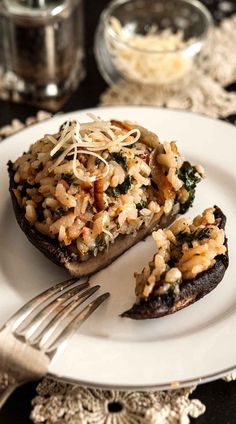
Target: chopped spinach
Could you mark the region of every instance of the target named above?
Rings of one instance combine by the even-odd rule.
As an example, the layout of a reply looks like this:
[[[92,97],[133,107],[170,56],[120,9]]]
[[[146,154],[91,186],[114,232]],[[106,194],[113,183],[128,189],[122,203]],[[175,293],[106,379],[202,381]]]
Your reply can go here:
[[[120,164],[125,171],[128,171],[128,162],[127,158],[120,153],[116,152],[112,154],[112,158],[119,164]]]
[[[185,161],[182,165],[179,171],[178,176],[184,183],[185,187],[188,192],[189,196],[186,202],[180,206],[180,213],[184,213],[192,206],[195,196],[195,191],[197,183],[201,182],[201,177],[194,166],[192,166],[189,162]]]
[[[168,262],[168,266],[171,267],[169,268],[176,267],[176,260],[175,259],[171,257]]]
[[[106,246],[105,237],[104,239],[104,234],[101,234],[97,236],[95,240],[96,247],[105,248]]]
[[[96,167],[97,166],[101,163],[101,159],[100,159],[96,157],[95,162]]]
[[[42,161],[38,166],[37,170],[40,171],[42,171],[44,167]]]
[[[27,181],[23,183],[21,191],[21,196],[24,197],[26,196],[26,198],[28,194],[27,191],[28,189],[37,188],[37,190],[40,186],[40,184],[38,183],[34,183],[33,185],[29,184]]]
[[[117,187],[108,187],[107,191],[106,189],[106,194],[113,197],[117,198],[118,197],[122,194],[126,194],[131,187],[131,176],[127,175],[123,183],[118,185]]]
[[[131,176],[127,175],[123,183],[118,186],[119,188],[120,193],[122,194],[126,194],[131,187]]]
[[[28,188],[26,191],[26,198],[30,200],[32,199],[32,197],[30,193],[28,193]]]
[[[183,181],[187,190],[190,190],[195,188],[197,183],[201,180],[201,176],[200,175],[197,171],[195,167],[190,164],[189,162],[185,161],[182,165],[179,171],[179,175],[178,173],[179,178]]]
[[[188,233],[183,231],[178,234],[177,237],[177,241],[181,243],[187,242],[188,244],[195,240],[198,241],[205,239],[210,237],[210,229],[207,227],[203,228],[198,229],[192,233]]]
[[[57,158],[63,153],[63,149],[62,148],[58,150],[52,157],[52,159],[56,159]]]
[[[70,255],[70,259],[72,262],[77,261],[78,257],[79,256],[75,253],[73,251]]]
[[[57,208],[54,212],[54,213],[58,218],[64,215],[65,215],[66,212],[64,208],[62,207]]]
[[[168,290],[168,294],[174,294],[177,286],[177,284],[171,284]]]
[[[137,205],[136,203],[136,207],[138,210],[142,210],[140,209],[146,208],[147,204],[147,201],[141,200]]]
[[[180,204],[180,206],[179,213],[181,214],[185,214],[190,207],[192,207],[195,197],[195,189],[190,191],[189,192],[189,196],[187,200],[184,204]]]
[[[59,131],[63,131],[64,128],[68,121],[66,121],[59,127]]]
[[[109,196],[117,198],[120,196],[120,191],[119,193],[118,187],[108,187],[106,191],[106,194]]]
[[[44,215],[43,210],[39,205],[38,207],[36,207],[37,218],[38,222],[43,222],[45,219]]]
[[[153,188],[154,189],[158,191],[159,191],[158,185],[156,183],[156,181],[155,183],[152,179],[151,181],[151,185]]]
[[[62,175],[61,175],[63,179],[67,182],[71,184],[73,181],[73,175],[70,173],[62,173]]]

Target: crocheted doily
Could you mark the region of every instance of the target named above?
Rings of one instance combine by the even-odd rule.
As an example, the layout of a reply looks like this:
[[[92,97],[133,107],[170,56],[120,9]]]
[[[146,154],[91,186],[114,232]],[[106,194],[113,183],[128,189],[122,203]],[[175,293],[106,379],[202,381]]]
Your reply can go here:
[[[163,106],[187,110],[205,114],[212,117],[225,117],[236,113],[236,93],[227,91],[224,87],[229,84],[236,81],[236,56],[235,52],[236,38],[236,14],[233,17],[226,19],[221,22],[220,26],[213,28],[210,41],[189,84],[184,87],[180,86],[173,89],[169,89],[158,86],[148,86],[122,81],[116,85],[108,88],[101,96],[101,105],[148,105]],[[211,47],[214,41],[214,48]]]
[[[205,407],[198,399],[189,399],[189,395],[194,389],[188,389],[176,390],[169,392],[131,392],[109,391],[95,389],[91,389],[59,383],[51,379],[44,379],[37,387],[38,396],[32,402],[34,408],[31,415],[31,419],[36,423],[59,424],[138,424],[146,423],[151,424],[188,424],[190,421],[189,417],[196,418],[205,411]]]

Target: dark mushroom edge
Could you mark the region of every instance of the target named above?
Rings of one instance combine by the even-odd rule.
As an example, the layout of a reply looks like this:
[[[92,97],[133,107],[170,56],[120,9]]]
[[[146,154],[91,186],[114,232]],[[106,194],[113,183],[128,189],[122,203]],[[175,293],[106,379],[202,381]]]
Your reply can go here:
[[[138,320],[144,319],[159,318],[176,312],[194,303],[215,289],[222,280],[229,263],[227,243],[227,238],[225,237],[224,245],[225,245],[227,249],[225,254],[217,256],[215,265],[207,270],[201,273],[192,279],[183,281],[180,286],[180,290],[178,294],[170,293],[169,292],[158,296],[151,296],[145,300],[140,300],[139,303],[134,304],[131,309],[128,310],[121,314],[122,317],[126,317]],[[220,208],[214,205],[214,215],[216,219],[220,219],[219,229],[225,229],[226,217]]]

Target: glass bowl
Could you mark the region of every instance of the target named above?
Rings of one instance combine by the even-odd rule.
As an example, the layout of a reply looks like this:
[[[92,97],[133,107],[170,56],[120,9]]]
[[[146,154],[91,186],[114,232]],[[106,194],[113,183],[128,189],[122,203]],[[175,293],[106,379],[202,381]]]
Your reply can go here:
[[[143,84],[167,86],[188,81],[206,42],[212,22],[211,15],[203,4],[196,0],[113,0],[101,15],[95,38],[95,55],[100,72],[105,80],[110,86],[122,80]]]

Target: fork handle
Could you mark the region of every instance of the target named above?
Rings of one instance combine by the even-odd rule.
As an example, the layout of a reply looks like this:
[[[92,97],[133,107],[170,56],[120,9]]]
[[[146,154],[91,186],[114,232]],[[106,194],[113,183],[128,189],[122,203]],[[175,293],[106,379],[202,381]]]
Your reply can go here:
[[[10,376],[9,374],[0,372],[0,410],[9,397],[13,392],[19,385],[16,381],[14,377]]]

